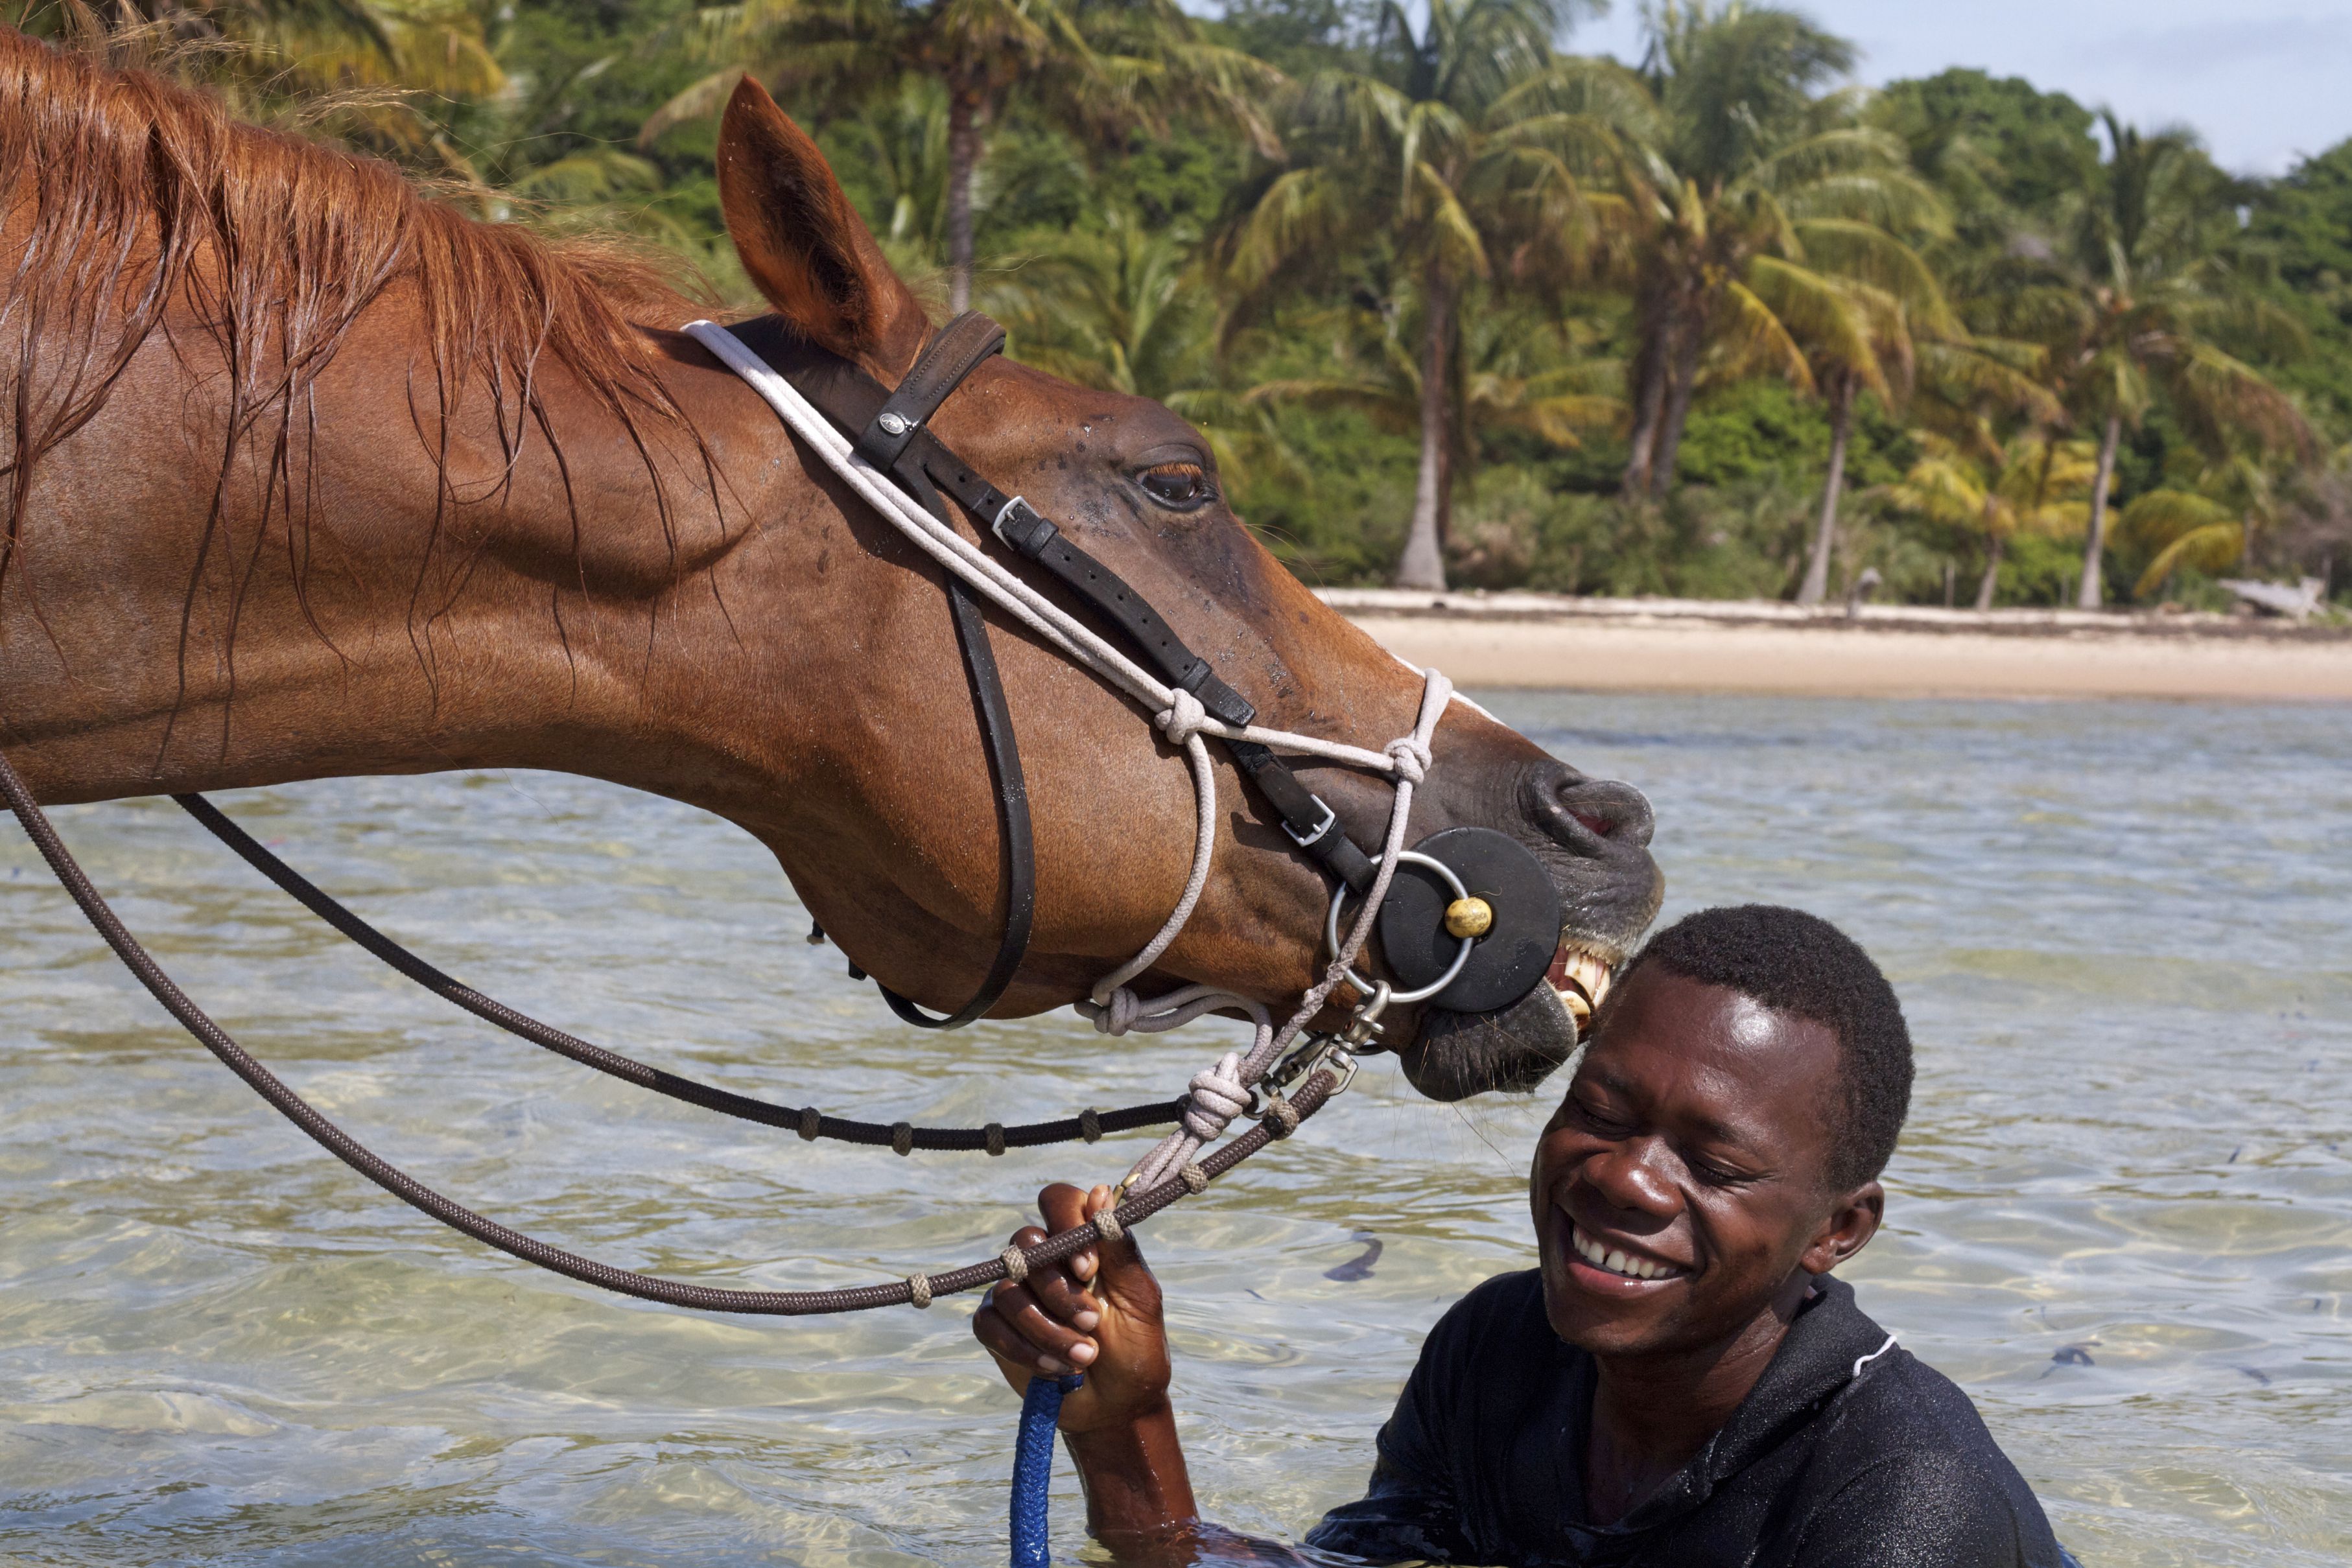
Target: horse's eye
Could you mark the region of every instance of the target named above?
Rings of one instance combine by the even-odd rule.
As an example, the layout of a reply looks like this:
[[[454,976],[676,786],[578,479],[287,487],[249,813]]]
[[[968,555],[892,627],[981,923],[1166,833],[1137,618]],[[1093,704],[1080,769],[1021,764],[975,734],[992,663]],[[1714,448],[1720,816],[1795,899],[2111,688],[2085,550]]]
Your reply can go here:
[[[1198,507],[1214,497],[1214,489],[1205,470],[1199,464],[1180,461],[1156,465],[1138,475],[1138,483],[1157,500],[1170,507],[1184,509]]]

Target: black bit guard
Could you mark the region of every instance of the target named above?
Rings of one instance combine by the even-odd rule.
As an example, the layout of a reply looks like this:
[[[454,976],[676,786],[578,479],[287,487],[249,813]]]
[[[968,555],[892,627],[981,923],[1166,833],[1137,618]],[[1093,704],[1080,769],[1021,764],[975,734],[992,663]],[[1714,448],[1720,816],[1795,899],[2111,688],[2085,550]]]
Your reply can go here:
[[[1493,910],[1493,925],[1475,941],[1471,956],[1454,981],[1427,1003],[1431,1008],[1479,1014],[1517,1004],[1542,982],[1559,942],[1561,899],[1548,873],[1528,850],[1506,833],[1482,827],[1459,827],[1435,833],[1411,847],[1450,868],[1473,895],[1485,900]],[[1447,933],[1443,921],[1454,894],[1433,871],[1407,862],[1400,865],[1378,917],[1377,931],[1385,957],[1402,990],[1427,985],[1443,975],[1459,950],[1460,939]]]

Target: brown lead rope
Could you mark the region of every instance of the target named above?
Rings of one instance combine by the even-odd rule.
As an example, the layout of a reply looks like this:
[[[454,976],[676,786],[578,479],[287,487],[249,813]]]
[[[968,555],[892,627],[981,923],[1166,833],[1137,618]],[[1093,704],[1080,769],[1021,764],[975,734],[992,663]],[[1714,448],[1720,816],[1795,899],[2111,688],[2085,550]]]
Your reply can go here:
[[[424,988],[509,1033],[596,1071],[642,1088],[719,1113],[794,1131],[806,1140],[822,1138],[891,1149],[903,1155],[914,1151],[1003,1151],[1073,1142],[1096,1143],[1103,1134],[1176,1124],[1187,1104],[1185,1098],[1099,1112],[1091,1109],[1074,1118],[1008,1127],[994,1123],[981,1128],[922,1128],[905,1122],[888,1124],[828,1116],[813,1107],[787,1108],[682,1077],[609,1051],[541,1022],[458,981],[381,932],[312,883],[236,825],[202,795],[190,793],[172,798],[199,823],[267,878],[358,946]]]
[[[813,1315],[908,1304],[926,1307],[938,1296],[968,1291],[1066,1260],[1098,1241],[1115,1239],[1127,1228],[1207,1185],[1313,1115],[1347,1081],[1328,1065],[1311,1071],[1288,1101],[1270,1097],[1265,1121],[1169,1180],[1125,1197],[1113,1210],[1025,1249],[1009,1247],[998,1257],[941,1273],[855,1288],[799,1291],[746,1291],[702,1286],[628,1270],[579,1256],[505,1227],[431,1190],[362,1146],[292,1091],[198,1008],[132,936],[79,867],[4,754],[0,756],[0,792],[59,882],[118,957],[179,1023],[283,1115],[336,1157],[395,1197],[452,1228],[527,1262],[614,1292],[693,1310],[762,1315]]]

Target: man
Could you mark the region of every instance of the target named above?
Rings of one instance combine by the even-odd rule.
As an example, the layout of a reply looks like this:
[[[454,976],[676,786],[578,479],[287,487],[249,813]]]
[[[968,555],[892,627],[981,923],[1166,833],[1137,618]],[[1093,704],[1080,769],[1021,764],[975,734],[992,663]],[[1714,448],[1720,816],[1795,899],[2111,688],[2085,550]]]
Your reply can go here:
[[[1433,1329],[1379,1443],[1368,1495],[1333,1511],[1307,1538],[1312,1547],[1377,1561],[1766,1568],[2057,1568],[2063,1559],[2037,1502],[1961,1392],[1862,1313],[1833,1270],[1866,1246],[1884,1218],[1883,1171],[1907,1111],[1913,1065],[1907,1030],[1893,990],[1863,950],[1825,921],[1792,909],[1759,905],[1704,911],[1663,932],[1635,959],[1601,1012],[1564,1100],[1536,1145],[1530,1188],[1540,1267],[1488,1281],[1454,1306]],[[1157,1285],[1129,1238],[994,1291],[974,1329],[1017,1390],[1034,1374],[1085,1373],[1060,1421],[1082,1475],[1093,1533],[1120,1558],[1187,1559],[1212,1542],[1198,1519],[1167,1393],[1171,1369]],[[1108,1190],[1054,1186],[1040,1200],[1048,1224],[1063,1229],[1108,1204]]]

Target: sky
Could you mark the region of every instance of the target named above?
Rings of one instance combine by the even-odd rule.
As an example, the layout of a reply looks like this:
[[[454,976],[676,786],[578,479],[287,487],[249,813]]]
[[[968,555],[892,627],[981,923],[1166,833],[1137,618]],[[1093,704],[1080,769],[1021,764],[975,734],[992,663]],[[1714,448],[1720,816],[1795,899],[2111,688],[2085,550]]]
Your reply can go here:
[[[1791,5],[1861,47],[1860,79],[1872,85],[1961,65],[2026,78],[2041,89],[2065,92],[2089,108],[2108,107],[2145,129],[2183,120],[2201,134],[2220,164],[2238,173],[2275,174],[2352,135],[2352,0],[1792,0]],[[1609,16],[1581,24],[1568,41],[1570,48],[1637,61],[1642,51],[1639,0],[1615,0]]]

